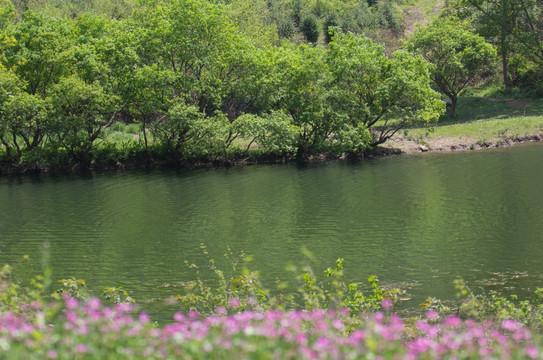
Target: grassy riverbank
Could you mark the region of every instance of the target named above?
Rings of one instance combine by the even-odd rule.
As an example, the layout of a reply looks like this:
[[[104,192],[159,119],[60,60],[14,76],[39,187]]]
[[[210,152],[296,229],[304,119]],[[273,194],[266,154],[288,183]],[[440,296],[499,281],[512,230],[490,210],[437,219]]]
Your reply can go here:
[[[386,144],[386,148],[394,148],[406,153],[421,151],[438,151],[471,150],[485,148],[506,146],[521,142],[543,140],[543,100],[519,99],[488,95],[480,92],[476,95],[460,97],[457,112],[454,117],[445,117],[431,128],[411,128],[397,134]]]

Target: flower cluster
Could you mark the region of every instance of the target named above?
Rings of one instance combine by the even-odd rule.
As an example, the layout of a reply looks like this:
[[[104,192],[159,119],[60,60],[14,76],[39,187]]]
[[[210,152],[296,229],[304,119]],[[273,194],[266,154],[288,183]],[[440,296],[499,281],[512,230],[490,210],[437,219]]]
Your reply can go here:
[[[531,332],[513,320],[506,320],[500,324],[482,323],[451,316],[440,321],[435,312],[428,312],[425,319],[415,322],[404,322],[398,315],[379,312],[367,315],[361,314],[355,323],[348,310],[276,311],[243,311],[229,316],[218,308],[215,315],[203,317],[195,311],[174,314],[172,323],[159,327],[151,322],[147,313],[137,313],[132,304],[119,304],[112,308],[104,306],[96,298],[81,302],[65,295],[63,302],[56,305],[59,310],[56,316],[47,320],[48,309],[38,303],[28,306],[24,312],[16,314],[10,312],[0,313],[0,357],[35,359],[75,358],[80,359],[146,359],[153,358],[198,359],[202,358],[219,359],[229,358],[264,359],[382,359],[486,358],[541,358],[540,349],[534,344]]]

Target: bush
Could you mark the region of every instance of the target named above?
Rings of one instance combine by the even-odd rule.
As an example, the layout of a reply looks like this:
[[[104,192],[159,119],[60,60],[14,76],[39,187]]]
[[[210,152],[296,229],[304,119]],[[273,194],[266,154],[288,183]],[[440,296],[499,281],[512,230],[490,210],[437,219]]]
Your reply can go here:
[[[334,11],[328,13],[325,20],[324,25],[324,33],[326,42],[329,43],[332,41],[332,28],[339,26],[339,15]]]
[[[308,42],[315,43],[318,41],[320,31],[319,30],[318,22],[315,16],[311,14],[307,14],[301,19],[300,29]]]

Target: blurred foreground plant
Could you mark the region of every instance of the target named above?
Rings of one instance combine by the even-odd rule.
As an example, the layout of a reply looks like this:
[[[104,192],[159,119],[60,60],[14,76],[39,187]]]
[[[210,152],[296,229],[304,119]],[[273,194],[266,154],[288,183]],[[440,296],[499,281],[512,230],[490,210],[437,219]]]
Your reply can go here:
[[[382,301],[387,298],[390,302],[390,307],[394,309],[404,291],[397,289],[386,291],[380,287],[378,279],[374,274],[367,279],[371,290],[364,292],[357,283],[348,283],[344,278],[343,259],[337,259],[334,267],[323,271],[324,278],[319,278],[308,265],[300,269],[294,266],[287,268],[288,272],[292,274],[291,278],[296,280],[295,284],[280,282],[277,289],[273,290],[265,288],[261,281],[259,272],[239,266],[252,260],[242,252],[236,256],[230,251],[225,255],[229,260],[232,266],[231,275],[227,276],[224,271],[218,268],[215,262],[209,255],[206,247],[203,243],[201,247],[204,255],[208,258],[209,268],[212,272],[214,279],[210,281],[204,281],[198,265],[186,263],[189,269],[194,270],[196,280],[185,283],[182,295],[176,296],[183,311],[195,310],[207,314],[215,313],[218,308],[220,312],[230,313],[249,309],[263,311],[273,309],[303,309],[307,310],[320,309],[348,309],[351,315],[363,312],[374,312],[382,309]]]

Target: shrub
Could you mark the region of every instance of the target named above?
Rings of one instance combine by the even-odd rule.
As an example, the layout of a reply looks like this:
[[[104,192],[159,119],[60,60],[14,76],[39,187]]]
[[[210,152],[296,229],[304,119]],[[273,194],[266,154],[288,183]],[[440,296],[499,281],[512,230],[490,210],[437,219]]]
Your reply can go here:
[[[317,20],[315,16],[311,14],[307,14],[301,19],[300,29],[308,42],[315,43],[318,41],[320,31]]]

